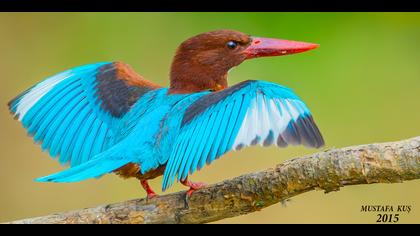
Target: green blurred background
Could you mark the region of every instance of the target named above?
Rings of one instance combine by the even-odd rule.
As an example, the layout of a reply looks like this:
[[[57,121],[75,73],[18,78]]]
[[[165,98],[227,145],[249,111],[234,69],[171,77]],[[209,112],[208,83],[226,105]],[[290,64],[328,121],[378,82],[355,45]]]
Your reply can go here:
[[[249,79],[273,81],[292,88],[310,107],[326,141],[326,148],[337,147],[376,142],[392,141],[420,135],[420,13],[0,13],[0,82],[0,148],[0,222],[116,202],[146,196],[136,179],[123,180],[113,175],[108,175],[100,179],[68,184],[40,183],[33,182],[34,178],[58,171],[64,168],[41,151],[26,134],[25,130],[9,114],[6,103],[20,92],[46,77],[72,67],[95,62],[120,60],[129,64],[144,77],[164,85],[168,85],[168,70],[174,52],[178,44],[192,35],[211,30],[225,28],[235,29],[254,35],[312,42],[322,44],[319,49],[303,54],[274,58],[266,58],[247,61],[230,72],[229,80],[231,85]],[[224,220],[220,223],[376,223],[376,213],[361,213],[360,209],[363,204],[412,205],[412,212],[400,216],[400,223],[420,223],[420,194],[419,181],[411,181],[401,184],[381,184],[345,187],[339,191],[325,194],[321,191],[314,191],[294,197],[286,207],[278,204],[249,215]],[[243,151],[228,154],[208,167],[192,176],[192,180],[213,183],[246,173],[264,169],[291,158],[317,151],[294,146],[286,149],[252,147]],[[156,190],[160,189],[161,177],[150,182]],[[186,189],[177,184],[169,192]]]

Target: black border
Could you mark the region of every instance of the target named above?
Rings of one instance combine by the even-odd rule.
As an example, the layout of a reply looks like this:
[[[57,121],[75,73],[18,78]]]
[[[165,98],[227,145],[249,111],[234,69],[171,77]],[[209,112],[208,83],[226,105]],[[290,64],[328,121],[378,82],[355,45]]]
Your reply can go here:
[[[420,11],[420,5],[418,0],[401,0],[397,1],[385,0],[82,0],[0,0],[0,11],[5,12],[46,12],[50,11],[59,12],[116,12],[136,12],[140,11],[145,12],[201,12],[205,11],[218,12],[300,12],[325,12],[329,11],[340,12],[389,12],[393,11],[404,12],[409,12]]]

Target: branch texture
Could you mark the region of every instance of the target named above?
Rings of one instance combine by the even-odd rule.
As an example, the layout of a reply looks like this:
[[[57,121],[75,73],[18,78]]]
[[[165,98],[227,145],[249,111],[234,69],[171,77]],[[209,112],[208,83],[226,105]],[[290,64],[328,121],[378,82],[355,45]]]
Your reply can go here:
[[[16,224],[39,223],[128,223],[132,224],[143,223],[205,223],[249,213],[259,210],[302,193],[316,189],[323,189],[326,193],[332,191],[338,191],[340,187],[348,185],[380,183],[400,183],[407,180],[420,179],[420,136],[411,139],[395,142],[363,145],[329,150],[289,160],[272,168],[259,172],[247,174],[206,187],[197,191],[187,200],[185,191],[157,197],[150,200],[142,199],[129,200],[125,202],[110,204],[40,217],[9,222]]]

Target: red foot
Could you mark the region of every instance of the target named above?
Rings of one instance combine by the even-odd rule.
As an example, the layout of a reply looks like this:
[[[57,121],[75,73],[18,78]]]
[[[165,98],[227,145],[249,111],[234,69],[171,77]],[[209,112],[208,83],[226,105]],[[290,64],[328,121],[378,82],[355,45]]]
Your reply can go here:
[[[153,193],[148,193],[147,195],[147,199],[150,199],[154,198],[158,196],[156,193],[152,192]]]
[[[157,196],[158,196],[151,188],[147,181],[148,180],[142,180],[140,181],[142,186],[145,190],[147,193],[147,199],[151,199]]]
[[[189,198],[191,196],[193,192],[206,186],[207,185],[206,183],[194,182],[189,181],[188,178],[180,182],[185,186],[187,186],[191,188],[186,192],[188,193],[186,193]]]

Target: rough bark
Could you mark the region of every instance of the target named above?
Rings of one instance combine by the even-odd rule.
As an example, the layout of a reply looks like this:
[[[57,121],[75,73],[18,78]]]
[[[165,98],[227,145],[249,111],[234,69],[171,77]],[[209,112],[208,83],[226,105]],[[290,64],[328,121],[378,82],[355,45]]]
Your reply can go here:
[[[216,221],[221,219],[250,213],[287,199],[302,193],[316,189],[323,189],[326,193],[332,191],[338,191],[340,187],[348,185],[380,183],[399,183],[420,178],[420,136],[411,139],[395,142],[363,145],[329,150],[286,161],[273,168],[259,172],[247,174],[209,186],[194,193],[186,202],[185,191],[158,197],[150,200],[142,199],[136,199],[118,203],[40,217],[9,222],[14,224],[33,223],[126,223],[134,224],[141,223],[203,223]]]

